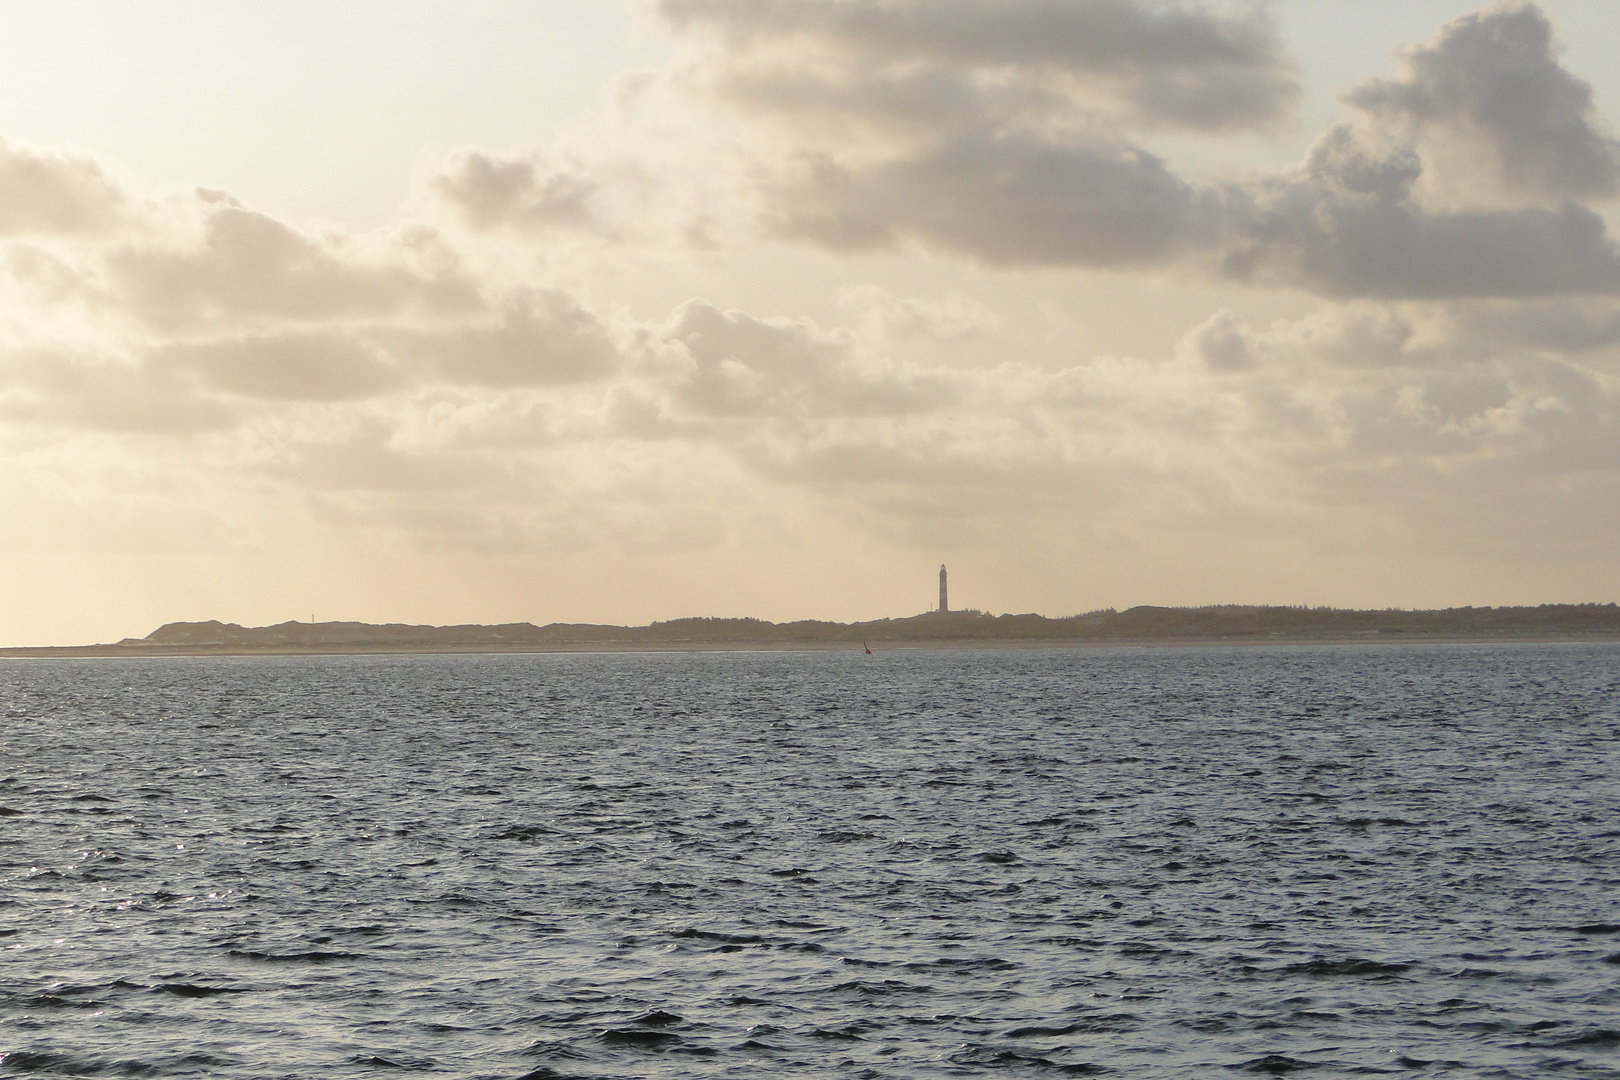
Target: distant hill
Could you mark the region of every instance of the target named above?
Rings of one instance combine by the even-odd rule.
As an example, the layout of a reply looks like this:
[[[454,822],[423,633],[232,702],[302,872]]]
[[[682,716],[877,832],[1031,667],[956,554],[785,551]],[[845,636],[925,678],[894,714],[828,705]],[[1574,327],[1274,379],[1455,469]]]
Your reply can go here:
[[[217,621],[168,623],[147,636],[97,648],[120,651],[503,650],[578,648],[677,648],[733,645],[779,647],[872,643],[1085,643],[1175,641],[1514,639],[1620,637],[1620,608],[1613,603],[1409,611],[1230,605],[1184,608],[1141,606],[1122,611],[1107,609],[1064,618],[1027,614],[990,615],[975,610],[846,624],[808,620],[780,624],[751,618],[686,618],[633,627],[577,623],[434,626],[348,622],[288,623],[253,628]]]

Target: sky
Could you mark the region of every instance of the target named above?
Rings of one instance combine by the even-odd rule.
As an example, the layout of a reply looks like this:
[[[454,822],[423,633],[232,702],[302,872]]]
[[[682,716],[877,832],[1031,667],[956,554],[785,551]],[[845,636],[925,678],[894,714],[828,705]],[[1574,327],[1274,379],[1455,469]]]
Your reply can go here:
[[[932,607],[938,564],[950,565],[953,607],[1061,616],[1111,606],[1231,603],[1428,607],[1620,600],[1620,249],[1613,238],[1620,185],[1620,5],[1591,0],[1475,4],[1438,0],[645,0],[56,0],[0,6],[0,612],[0,645],[73,644],[143,635],[166,621],[644,622],[695,615],[852,620],[911,615]]]

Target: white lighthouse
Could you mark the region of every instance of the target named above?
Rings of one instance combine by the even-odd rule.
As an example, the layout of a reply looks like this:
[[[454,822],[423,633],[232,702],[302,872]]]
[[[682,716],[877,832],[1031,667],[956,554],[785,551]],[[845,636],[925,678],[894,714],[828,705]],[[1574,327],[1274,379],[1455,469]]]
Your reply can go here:
[[[938,612],[942,614],[948,613],[947,574],[946,566],[942,564],[939,571],[939,595]]]

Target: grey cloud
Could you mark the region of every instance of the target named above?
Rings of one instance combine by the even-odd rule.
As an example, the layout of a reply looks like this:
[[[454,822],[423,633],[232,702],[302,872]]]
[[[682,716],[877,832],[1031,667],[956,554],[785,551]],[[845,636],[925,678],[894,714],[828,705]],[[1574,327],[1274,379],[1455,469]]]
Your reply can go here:
[[[1422,165],[1410,152],[1371,150],[1349,125],[1337,126],[1326,133],[1297,172],[1258,183],[1199,189],[1182,180],[1153,155],[1121,145],[1059,145],[1036,137],[962,138],[911,157],[848,166],[827,155],[811,156],[767,186],[767,224],[779,234],[839,250],[881,249],[908,240],[996,265],[1154,266],[1213,257],[1222,277],[1273,287],[1302,288],[1329,296],[1391,298],[1523,297],[1609,294],[1620,290],[1620,256],[1601,216],[1577,204],[1500,210],[1437,211],[1424,208],[1412,192]]]
[[[756,51],[779,62],[785,52],[810,46],[812,71],[831,62],[858,71],[890,66],[902,80],[920,67],[938,72],[991,71],[1004,83],[1077,85],[1091,100],[1112,98],[1140,119],[1210,130],[1270,122],[1291,106],[1298,93],[1293,68],[1268,20],[1255,9],[1223,9],[1199,2],[1148,3],[1137,0],[692,0],[661,0],[660,11],[678,31],[711,31],[727,53]]]
[[[1172,174],[1157,157],[1126,141],[1099,133],[1128,112],[1135,121],[1212,129],[1256,123],[1279,115],[1296,93],[1291,66],[1259,9],[1220,9],[1201,3],[1146,3],[1130,0],[799,0],[664,0],[661,10],[676,28],[708,42],[708,53],[685,74],[749,116],[785,131],[792,150],[759,173],[764,224],[773,233],[843,250],[879,248],[907,240],[1000,264],[1144,265],[1165,261],[1210,239],[1209,199]]]
[[[475,310],[479,302],[474,284],[440,251],[431,251],[419,261],[408,240],[395,244],[386,259],[371,259],[361,244],[349,238],[317,239],[270,217],[233,205],[220,205],[206,211],[202,244],[192,247],[129,246],[112,253],[107,259],[114,292],[140,319],[163,328],[228,323],[256,319],[309,321],[411,314],[442,315]]]
[[[1298,319],[1277,321],[1259,329],[1225,308],[1183,334],[1177,352],[1214,368],[1270,367],[1270,376],[1304,381],[1327,378],[1319,368],[1341,368],[1346,379],[1355,371],[1383,380],[1439,378],[1438,372],[1486,369],[1505,364],[1564,364],[1567,359],[1620,345],[1620,310],[1613,301],[1481,301],[1388,304],[1363,301],[1327,304]]]
[[[606,325],[572,298],[555,290],[503,287],[473,276],[436,232],[415,226],[384,234],[311,234],[249,209],[223,193],[201,191],[126,234],[66,244],[11,240],[0,251],[5,286],[41,321],[14,318],[6,329],[10,352],[0,356],[0,390],[8,417],[97,430],[196,431],[231,427],[251,418],[291,414],[274,406],[373,400],[444,384],[502,389],[551,386],[603,377],[620,367],[623,358]]]
[[[1229,188],[1225,201],[1227,235],[1219,262],[1226,277],[1268,285],[1302,287],[1330,296],[1400,299],[1521,298],[1615,294],[1620,288],[1620,254],[1601,216],[1570,198],[1613,193],[1620,178],[1620,146],[1597,129],[1589,87],[1557,64],[1548,19],[1531,3],[1508,3],[1453,21],[1430,42],[1406,54],[1404,78],[1365,81],[1347,99],[1367,115],[1360,124],[1337,124],[1322,135],[1299,170],[1243,188]],[[1452,171],[1436,178],[1441,189],[1465,190],[1477,177],[1457,174],[1468,159],[1456,153],[1457,141],[1484,140],[1504,188],[1537,197],[1541,202],[1504,208],[1440,209],[1428,204],[1422,191],[1425,169],[1436,163]]]
[[[158,351],[154,361],[158,367],[193,372],[208,390],[244,397],[286,401],[337,401],[366,399],[399,388],[406,374],[380,354],[375,347],[353,335],[342,333],[290,333],[171,346]]]
[[[874,128],[878,137],[934,139],[956,132],[993,129],[1019,122],[1038,124],[1054,116],[1075,111],[1068,94],[1027,82],[988,82],[974,78],[971,72],[933,69],[873,72],[870,68],[837,73],[816,66],[808,70],[766,62],[755,65],[735,63],[702,73],[720,97],[749,114],[771,116],[802,135],[848,138],[852,133]]]
[[[231,428],[239,421],[238,411],[225,403],[195,392],[182,382],[138,362],[69,349],[38,347],[15,350],[0,358],[0,415],[13,422],[106,432],[159,435],[192,435]]]
[[[1332,126],[1313,144],[1302,167],[1292,181],[1296,187],[1315,185],[1320,192],[1317,198],[1333,193],[1346,197],[1359,197],[1382,204],[1398,204],[1410,201],[1413,187],[1423,172],[1423,162],[1410,148],[1372,148],[1352,125],[1340,123]]]
[[[468,225],[481,230],[510,227],[533,231],[555,228],[591,228],[599,226],[592,205],[600,183],[583,169],[553,167],[536,155],[496,156],[468,150],[453,157],[429,183],[430,191],[454,209]]]
[[[1435,38],[1403,54],[1403,77],[1370,79],[1354,89],[1345,100],[1385,122],[1407,122],[1449,135],[1480,140],[1489,150],[1509,190],[1542,195],[1579,198],[1614,195],[1620,182],[1620,143],[1598,128],[1590,85],[1567,72],[1557,61],[1551,24],[1535,4],[1507,1],[1448,23]]]
[[[1477,352],[1512,347],[1569,355],[1590,353],[1620,345],[1620,307],[1611,301],[1554,300],[1528,303],[1476,303],[1452,306],[1447,313],[1459,329],[1459,335]]]
[[[120,220],[128,198],[97,163],[86,157],[24,149],[0,141],[0,236],[39,234],[90,235],[105,232]]]
[[[397,331],[381,335],[392,351],[422,366],[438,378],[454,384],[505,387],[556,385],[601,377],[613,371],[622,359],[603,323],[563,292],[536,290],[513,296],[491,316],[466,322],[452,328],[433,331]]]
[[[1027,137],[965,137],[911,158],[864,166],[842,165],[827,157],[807,157],[796,172],[770,188],[769,223],[778,233],[841,249],[879,248],[908,238],[995,264],[1128,266],[1161,263],[1209,241],[1216,221],[1212,201],[1172,174],[1158,158],[1134,148],[1112,145],[1062,146]]]
[[[611,436],[650,440],[675,436],[681,433],[680,426],[668,422],[661,404],[654,395],[644,390],[627,386],[612,387],[605,397],[601,417],[603,430]]]
[[[1214,130],[1266,123],[1286,111],[1297,93],[1292,66],[1261,9],[1129,0],[663,0],[660,9],[671,24],[707,50],[682,75],[787,138],[785,154],[759,170],[763,222],[772,233],[843,250],[872,249],[910,241],[999,264],[1134,266],[1162,263],[1212,240],[1219,192],[1202,193],[1172,174],[1157,156],[1106,132],[1121,122]]]
[[[1537,357],[1549,360],[1577,359],[1605,369],[1620,365],[1620,301],[1608,298],[1557,298],[1546,299],[1457,301],[1434,304],[1402,305],[1400,314],[1388,309],[1384,317],[1407,335],[1406,360],[1423,364],[1464,364],[1508,357]]]
[[[1247,323],[1230,310],[1222,309],[1183,336],[1179,349],[1215,371],[1227,373],[1243,372],[1254,368],[1258,362],[1252,332]]]
[[[678,402],[700,415],[727,417],[902,414],[941,404],[949,392],[939,380],[899,369],[859,363],[845,337],[818,332],[805,324],[769,322],[738,312],[724,312],[702,301],[690,301],[678,308],[662,335],[664,344],[675,347],[688,364],[675,385]]]
[[[297,330],[196,341],[184,340],[156,344],[133,360],[44,349],[24,350],[0,365],[0,393],[10,390],[9,415],[93,428],[190,431],[228,427],[250,414],[233,405],[233,399],[284,404],[367,401],[437,383],[502,388],[551,386],[600,377],[615,370],[621,359],[603,324],[569,298],[553,292],[521,295],[493,314],[452,329],[375,325],[359,329]]]
[[[1620,290],[1620,255],[1600,215],[1567,198],[1608,192],[1616,183],[1615,144],[1598,130],[1587,87],[1557,64],[1547,18],[1530,3],[1501,5],[1448,25],[1434,41],[1408,54],[1404,77],[1366,82],[1349,97],[1361,121],[1330,127],[1299,167],[1251,182],[1196,185],[1126,137],[1101,134],[1108,108],[1084,80],[1100,73],[1129,73],[1132,100],[1141,105],[1152,73],[1196,87],[1212,102],[1227,100],[1189,72],[1280,72],[1286,67],[1267,24],[1252,8],[1008,0],[663,0],[661,11],[678,28],[709,44],[697,71],[737,108],[788,136],[781,152],[754,174],[762,224],[770,234],[840,251],[882,250],[913,244],[999,266],[1203,267],[1230,281],[1350,298],[1407,299],[1518,298],[1612,294]],[[1538,196],[1530,205],[1442,207],[1433,203],[1425,170],[1460,167],[1443,143],[1466,129],[1494,146],[1505,180]]]
[[[1411,195],[1417,166],[1405,152],[1381,157],[1365,149],[1348,126],[1329,130],[1299,173],[1229,194],[1225,211],[1230,238],[1220,264],[1226,277],[1269,285],[1298,286],[1332,296],[1424,299],[1605,294],[1620,291],[1620,255],[1599,214],[1569,202],[1559,207],[1445,212],[1424,210]]]

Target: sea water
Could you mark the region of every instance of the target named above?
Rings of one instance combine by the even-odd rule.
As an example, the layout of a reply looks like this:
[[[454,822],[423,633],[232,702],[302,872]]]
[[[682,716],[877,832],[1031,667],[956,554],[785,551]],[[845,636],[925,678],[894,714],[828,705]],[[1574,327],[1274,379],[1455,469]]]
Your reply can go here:
[[[0,661],[0,1075],[331,1077],[390,1075],[515,1078],[1357,1075],[1620,1077],[1620,645],[1600,644],[561,655],[367,656]]]

